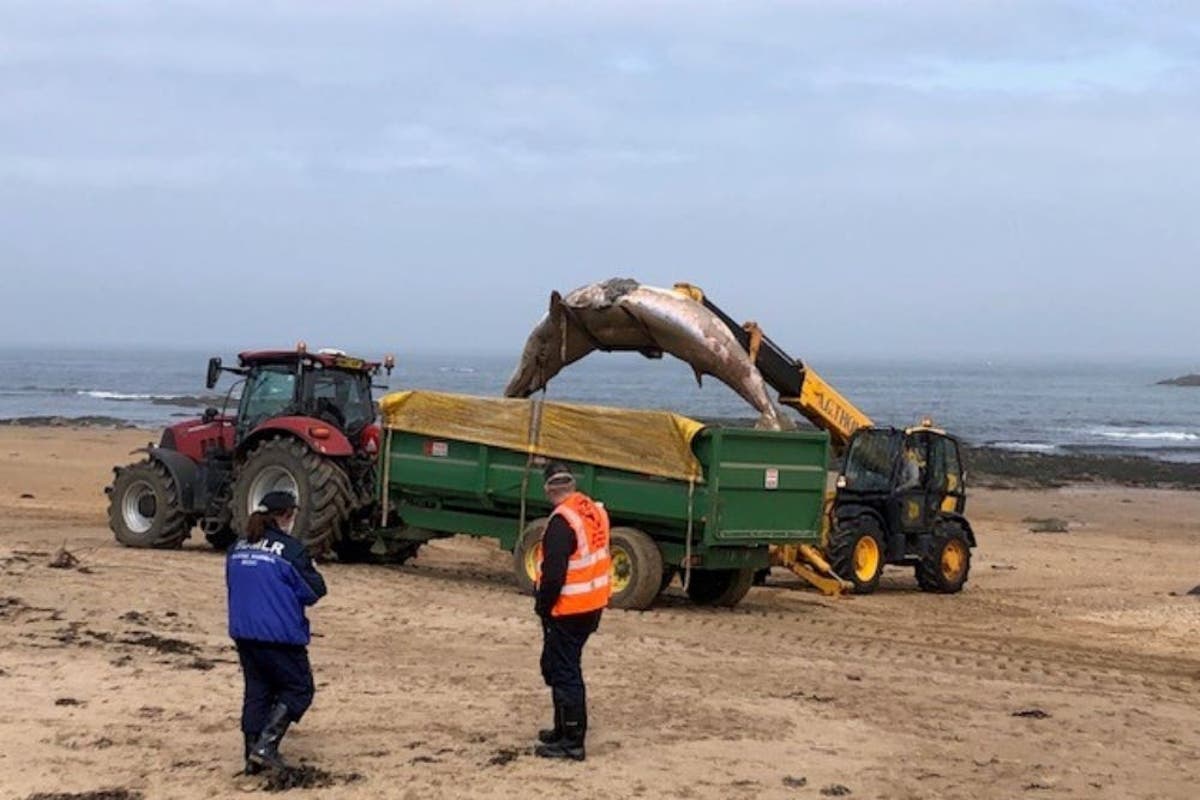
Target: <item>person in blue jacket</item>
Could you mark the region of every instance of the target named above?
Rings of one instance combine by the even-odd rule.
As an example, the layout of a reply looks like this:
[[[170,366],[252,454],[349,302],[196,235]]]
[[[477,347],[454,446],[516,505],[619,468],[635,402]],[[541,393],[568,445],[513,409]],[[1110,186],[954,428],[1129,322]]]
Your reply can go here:
[[[241,725],[244,736],[245,773],[259,773],[264,766],[279,770],[285,767],[278,747],[290,724],[299,721],[312,703],[315,687],[307,650],[311,630],[304,610],[326,594],[326,586],[304,546],[289,534],[296,518],[297,502],[293,493],[275,490],[263,496],[259,510],[250,516],[244,535],[229,549],[226,562],[229,632],[236,645],[245,683]]]

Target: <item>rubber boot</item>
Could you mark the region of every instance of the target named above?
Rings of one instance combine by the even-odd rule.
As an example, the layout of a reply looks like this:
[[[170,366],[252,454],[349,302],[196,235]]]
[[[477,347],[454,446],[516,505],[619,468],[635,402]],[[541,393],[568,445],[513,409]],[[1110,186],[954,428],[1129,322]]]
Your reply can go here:
[[[290,713],[285,703],[277,703],[272,709],[265,727],[258,740],[252,748],[249,759],[253,763],[281,771],[287,768],[279,753],[279,746],[290,724]]]
[[[244,775],[256,775],[262,772],[262,766],[250,760],[251,753],[261,734],[256,734],[244,733]]]
[[[564,705],[562,709],[562,737],[556,742],[538,745],[534,752],[536,756],[551,759],[565,759],[577,761],[586,760],[584,744],[587,726],[587,717],[586,706],[578,705]]]
[[[551,744],[559,741],[562,737],[562,723],[561,704],[557,697],[553,697],[553,704],[554,722],[552,728],[539,730],[537,737],[539,742],[543,744]]]

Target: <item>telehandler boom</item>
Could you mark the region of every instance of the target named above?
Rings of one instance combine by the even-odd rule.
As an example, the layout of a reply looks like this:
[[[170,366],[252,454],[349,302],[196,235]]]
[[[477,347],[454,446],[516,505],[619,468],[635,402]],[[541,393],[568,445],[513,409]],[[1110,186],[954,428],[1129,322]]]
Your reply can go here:
[[[920,425],[905,429],[875,427],[871,419],[803,362],[788,355],[753,322],[739,324],[691,283],[677,283],[673,290],[701,304],[731,330],[782,404],[796,409],[815,426],[828,432],[834,448],[843,456],[835,493],[831,496],[821,554],[808,547],[779,547],[774,550],[774,563],[789,568],[826,593],[836,594],[845,586],[862,595],[876,590],[885,564],[913,566],[920,589],[951,594],[960,590],[968,577],[975,536],[965,516],[966,478],[958,440],[924,420]]]

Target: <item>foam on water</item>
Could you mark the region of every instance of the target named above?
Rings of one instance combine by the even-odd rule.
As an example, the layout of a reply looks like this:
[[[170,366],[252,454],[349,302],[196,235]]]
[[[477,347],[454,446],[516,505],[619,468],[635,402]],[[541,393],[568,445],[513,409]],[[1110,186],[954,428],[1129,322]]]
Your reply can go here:
[[[1140,430],[1126,430],[1096,429],[1092,433],[1103,438],[1119,440],[1142,441],[1191,442],[1200,442],[1200,434],[1183,431],[1159,430],[1144,431]]]
[[[1024,442],[992,442],[988,445],[996,448],[1016,452],[1043,453],[1054,453],[1060,451],[1060,447],[1056,445],[1044,443]]]

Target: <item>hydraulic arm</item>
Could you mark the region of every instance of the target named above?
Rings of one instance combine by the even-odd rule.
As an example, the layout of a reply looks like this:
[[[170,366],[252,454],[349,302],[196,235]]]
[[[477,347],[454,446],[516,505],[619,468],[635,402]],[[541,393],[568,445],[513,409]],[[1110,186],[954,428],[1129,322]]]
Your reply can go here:
[[[803,362],[790,356],[763,332],[755,322],[739,324],[706,296],[701,289],[686,283],[676,283],[675,290],[701,303],[724,323],[747,351],[768,385],[778,392],[780,403],[796,409],[813,424],[829,433],[833,444],[839,450],[845,447],[852,433],[859,428],[872,426],[871,419]]]

